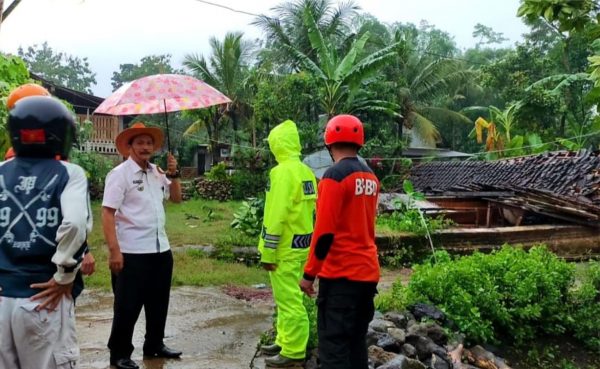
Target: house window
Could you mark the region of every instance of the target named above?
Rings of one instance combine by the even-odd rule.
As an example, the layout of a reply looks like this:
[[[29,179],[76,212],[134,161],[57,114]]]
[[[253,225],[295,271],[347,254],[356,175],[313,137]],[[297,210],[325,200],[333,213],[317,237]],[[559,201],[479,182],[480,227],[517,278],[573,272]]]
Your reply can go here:
[[[230,155],[230,150],[227,148],[221,148],[220,151],[220,157],[224,158],[228,158]]]

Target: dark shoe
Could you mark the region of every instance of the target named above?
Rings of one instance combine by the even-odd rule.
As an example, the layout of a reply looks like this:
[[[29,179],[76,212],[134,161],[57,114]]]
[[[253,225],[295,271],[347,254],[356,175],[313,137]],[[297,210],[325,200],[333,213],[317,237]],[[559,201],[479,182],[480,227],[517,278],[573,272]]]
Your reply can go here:
[[[265,364],[267,367],[274,368],[297,367],[302,367],[304,363],[304,359],[294,359],[290,358],[277,354],[277,355],[265,359]]]
[[[144,356],[148,357],[167,358],[178,358],[182,355],[182,351],[178,351],[168,348],[164,343],[161,347],[154,349],[143,348],[143,352]]]
[[[134,361],[129,358],[122,358],[120,359],[112,359],[110,360],[110,364],[118,369],[139,369],[139,367]]]
[[[270,344],[272,345],[261,345],[260,349],[262,354],[266,355],[271,356],[277,355],[281,350],[281,348],[279,345],[275,344]]]

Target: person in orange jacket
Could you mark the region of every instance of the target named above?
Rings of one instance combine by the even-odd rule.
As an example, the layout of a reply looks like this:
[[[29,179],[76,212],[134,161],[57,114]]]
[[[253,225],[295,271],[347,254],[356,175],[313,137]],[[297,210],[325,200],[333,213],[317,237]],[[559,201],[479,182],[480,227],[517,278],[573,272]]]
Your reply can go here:
[[[363,125],[359,119],[351,115],[339,115],[332,118],[327,124],[324,136],[325,143],[335,163],[324,174],[318,186],[316,223],[308,257],[300,287],[307,295],[314,295],[313,281],[318,277],[319,281],[317,326],[318,330],[318,352],[322,369],[368,369],[366,338],[368,326],[374,315],[374,298],[380,274],[377,250],[375,243],[375,221],[380,183],[370,168],[358,159],[358,151],[364,143]]]

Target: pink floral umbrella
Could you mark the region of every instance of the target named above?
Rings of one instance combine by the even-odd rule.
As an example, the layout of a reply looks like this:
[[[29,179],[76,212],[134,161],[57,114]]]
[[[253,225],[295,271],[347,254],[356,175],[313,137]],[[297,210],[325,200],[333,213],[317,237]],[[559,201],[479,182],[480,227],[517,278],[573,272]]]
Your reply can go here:
[[[174,74],[158,74],[145,77],[126,83],[108,97],[93,112],[112,115],[131,115],[164,113],[166,122],[167,144],[170,152],[170,143],[167,112],[202,108],[232,102],[229,98],[208,84],[190,76]]]

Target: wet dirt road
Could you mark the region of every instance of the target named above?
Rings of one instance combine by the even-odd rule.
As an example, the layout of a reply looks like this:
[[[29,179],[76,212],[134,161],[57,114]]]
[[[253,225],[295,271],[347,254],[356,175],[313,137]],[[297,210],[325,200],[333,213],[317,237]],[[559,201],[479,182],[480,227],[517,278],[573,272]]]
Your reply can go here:
[[[143,311],[137,323],[133,341],[135,348],[132,358],[144,369],[189,369],[250,368],[261,333],[270,328],[273,305],[271,298],[257,299],[248,302],[231,297],[216,287],[199,288],[191,287],[181,287],[172,289],[165,341],[165,345],[185,352],[180,360],[149,359],[143,360],[141,347],[143,343],[145,321]],[[112,294],[108,292],[87,291],[77,300],[77,329],[81,352],[80,369],[109,369],[109,353],[106,345],[110,332],[112,317]],[[254,361],[254,368],[263,368],[262,357]]]

